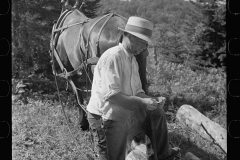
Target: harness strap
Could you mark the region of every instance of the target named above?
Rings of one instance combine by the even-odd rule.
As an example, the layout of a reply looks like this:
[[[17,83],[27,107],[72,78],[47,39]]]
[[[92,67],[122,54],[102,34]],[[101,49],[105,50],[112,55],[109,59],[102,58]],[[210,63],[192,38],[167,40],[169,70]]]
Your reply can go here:
[[[98,33],[96,44],[97,51],[98,51],[99,41],[101,33],[103,29],[106,24],[110,19],[110,18],[114,16],[114,13],[110,13],[109,16],[104,23],[100,29]]]
[[[74,24],[68,25],[64,27],[59,28],[54,30],[54,32],[58,32],[59,31],[64,30],[71,27],[79,24],[83,24],[89,21],[89,19],[84,20],[86,21],[76,23]]]
[[[64,70],[64,67],[57,53],[56,54],[57,51],[54,46],[54,39],[55,41],[54,36],[54,31],[56,24],[57,23],[55,23],[52,30],[51,43],[51,48],[50,52],[52,59],[51,61],[52,65],[53,73],[54,75],[57,74],[56,69],[55,71],[54,60],[53,62],[54,57],[54,55],[62,71]]]
[[[99,59],[98,57],[92,57],[88,59],[82,63],[79,67],[72,71],[66,73],[66,77],[69,77],[74,75],[77,74],[78,71],[82,70],[83,67],[89,65],[96,65]]]
[[[58,74],[57,73],[55,69],[53,58],[55,57],[62,71],[64,71],[65,68],[64,67],[57,53],[57,50],[55,49],[54,42],[55,38],[54,40],[54,31],[56,24],[56,22],[53,27],[51,41],[51,50],[50,52],[52,59],[51,61],[52,63],[53,74],[56,74],[58,76],[63,77],[62,75]]]
[[[60,32],[56,32],[55,30],[61,25],[64,23],[63,22],[70,13],[72,13],[72,11],[67,10],[63,12],[60,16],[60,17],[54,25],[52,30],[51,39],[51,45],[52,63],[54,63],[53,60],[53,55],[54,55],[62,71],[66,71],[65,67],[63,66],[62,62],[59,57],[57,51],[55,47],[57,43],[58,39],[60,35]],[[57,73],[55,69],[54,65],[52,65],[53,73],[57,75],[57,76],[64,77],[63,74],[57,74]]]
[[[118,16],[126,21],[127,21],[127,18],[115,13],[114,15]]]
[[[80,22],[75,24],[60,28],[56,29],[56,24],[58,28],[60,24],[61,26],[67,15],[71,13],[70,11],[67,11],[62,13],[65,16],[61,16],[60,19],[62,20],[58,20],[58,24],[54,23],[52,31],[51,40],[50,39],[51,48],[50,52],[52,59],[52,66],[53,72],[55,76],[55,80],[58,92],[59,99],[64,116],[67,123],[68,128],[71,135],[76,141],[78,148],[80,145],[77,140],[76,137],[74,137],[72,132],[71,131],[69,126],[64,108],[61,100],[58,86],[56,76],[59,76],[65,78],[71,85],[74,91],[77,98],[77,102],[82,109],[83,109],[86,114],[87,112],[86,107],[82,104],[79,98],[78,92],[76,87],[72,80],[69,77],[74,75],[80,70],[84,67],[89,64],[96,64],[98,60],[98,58],[97,57],[93,57],[88,59],[81,64],[78,68],[70,72],[67,72],[67,71],[63,65],[63,64],[59,57],[56,47],[58,39],[60,35],[60,31],[61,31],[75,25],[79,24],[83,24],[88,21],[90,20],[88,19],[84,20],[86,21]],[[63,72],[64,73],[59,74],[58,75],[55,69],[54,63],[53,61],[55,55],[56,60],[57,60],[60,67]],[[90,132],[91,136],[90,137],[90,141],[92,145],[92,149],[94,153],[95,157],[97,157],[94,148],[94,143],[93,134],[91,129],[90,127]],[[59,21],[61,22],[59,25]],[[62,17],[64,18],[61,19],[61,17]]]
[[[84,66],[91,65],[96,65],[99,59],[98,57],[92,57],[83,62],[80,66],[79,64],[79,67],[73,70],[74,71],[67,72],[62,63],[60,59],[58,54],[57,54],[55,49],[54,49],[55,51],[53,53],[55,57],[58,62],[60,67],[63,72],[64,73],[57,74],[57,76],[67,79],[70,79],[68,78],[76,74],[80,71],[81,71]],[[54,67],[54,72],[56,72],[55,69]]]
[[[73,12],[73,10],[69,10],[65,11],[61,16],[60,14],[60,17],[57,22],[57,24],[54,31],[53,31],[54,35],[55,44],[54,49],[56,45],[57,46],[58,39],[61,33],[62,32],[58,32],[60,31],[64,31],[62,29],[58,31],[56,31],[55,30],[59,28],[60,27],[62,27],[63,23],[67,16]]]
[[[97,57],[88,58],[88,50],[90,35],[94,27],[99,21],[108,16],[108,17],[100,29],[98,34],[98,38],[96,43],[96,47],[98,48],[100,36],[103,29],[106,24],[110,19],[112,16],[116,15],[125,19],[127,19],[117,14],[112,13],[105,15],[99,19],[91,26],[90,31],[88,35],[86,47],[87,55],[87,60],[82,63],[79,67],[72,71],[68,72],[67,72],[62,63],[55,47],[57,42],[58,38],[60,35],[59,31],[61,31],[68,28],[79,24],[83,24],[89,21],[89,19],[84,20],[86,21],[76,23],[74,24],[59,28],[58,29],[57,27],[61,26],[64,20],[73,10],[66,10],[60,17],[57,23],[54,28],[52,32],[53,37],[52,38],[55,42],[55,46],[53,43],[52,46],[52,51],[63,73],[57,74],[57,76],[67,79],[72,76],[78,73],[84,66],[85,65],[93,65],[97,64],[99,58]],[[55,33],[57,33],[57,34],[54,38]],[[54,72],[56,72],[55,70],[54,68]],[[57,29],[55,29],[56,27]]]
[[[82,105],[79,99],[79,98],[76,86],[75,85],[72,80],[68,80],[68,81],[71,85],[75,94],[76,94],[77,100],[77,102],[81,108],[85,111],[86,114],[87,112],[87,111],[84,105]]]
[[[92,33],[92,30],[97,23],[104,18],[110,15],[111,14],[106,14],[108,15],[105,15],[100,18],[91,26],[90,31],[88,35],[86,47],[88,53],[88,51],[89,42],[91,31]]]
[[[57,51],[54,46],[53,50],[54,48],[53,53],[62,71],[64,70],[64,67],[60,59],[58,53],[57,55]]]
[[[63,65],[63,64],[58,54],[58,52],[56,48],[55,47],[57,44],[58,39],[61,33],[59,32],[61,31],[68,28],[79,24],[83,24],[89,21],[89,19],[88,18],[82,22],[80,22],[70,25],[64,27],[58,28],[56,27],[62,26],[63,23],[66,18],[73,10],[66,10],[60,17],[56,24],[54,26],[52,32],[52,39],[51,48],[53,53],[52,53],[55,57],[60,67],[63,72],[64,73],[56,74],[56,75],[63,78],[67,79],[71,76],[75,75],[84,65],[84,63],[83,63],[76,69],[70,72],[67,72],[67,71]],[[93,60],[89,60],[90,63],[94,63]],[[56,73],[55,67],[54,69],[53,67],[53,72]],[[54,43],[53,41],[54,39]],[[53,62],[53,59],[52,60]]]
[[[67,10],[65,10],[60,16],[58,20],[57,19],[56,28],[60,28],[58,27],[62,25],[59,24],[62,24],[63,20],[67,17],[65,16],[70,14],[66,14],[73,11]]]

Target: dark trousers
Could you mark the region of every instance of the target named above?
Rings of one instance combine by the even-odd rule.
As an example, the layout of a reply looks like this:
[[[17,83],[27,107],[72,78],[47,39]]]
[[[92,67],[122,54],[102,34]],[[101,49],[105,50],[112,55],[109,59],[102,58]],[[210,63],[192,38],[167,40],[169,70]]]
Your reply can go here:
[[[106,139],[105,132],[103,128],[103,125],[101,116],[93,114],[92,114],[88,112],[88,116],[87,114],[89,124],[92,130],[95,131],[96,131],[98,139],[98,143],[97,144],[99,156],[100,160],[107,160],[107,154]]]
[[[92,115],[94,114],[89,114],[88,119],[91,128],[96,130],[98,135],[98,144],[100,159],[103,160],[125,160],[126,152],[126,146],[128,135],[133,133],[135,134],[139,131],[140,133],[143,129],[146,135],[148,136],[152,143],[156,142],[157,154],[158,157],[164,157],[168,155],[169,143],[168,136],[168,132],[165,114],[163,108],[159,108],[153,111],[147,111],[146,115],[137,116],[129,125],[129,121],[124,122],[108,120],[104,121],[101,120],[100,116]],[[155,127],[151,129],[150,115]],[[155,132],[155,140],[153,140],[152,136],[152,132]],[[140,126],[145,128],[137,128],[133,126]],[[137,117],[141,117],[139,121]],[[153,159],[153,156],[149,158],[149,159]],[[135,116],[130,116],[133,117]]]

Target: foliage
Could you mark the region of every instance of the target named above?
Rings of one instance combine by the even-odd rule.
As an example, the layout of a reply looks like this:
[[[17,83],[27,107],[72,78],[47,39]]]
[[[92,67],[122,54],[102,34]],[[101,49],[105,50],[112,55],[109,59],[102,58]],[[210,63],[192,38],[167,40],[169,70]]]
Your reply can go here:
[[[198,2],[188,2],[181,0],[150,0],[146,1],[142,0],[122,1],[116,0],[101,0],[101,7],[99,10],[99,14],[105,12],[110,12],[108,11],[116,12],[126,17],[133,16],[139,16],[147,19],[151,21],[155,24],[154,28],[153,37],[154,45],[157,49],[156,53],[161,54],[171,61],[176,61],[180,63],[187,63],[191,66],[196,67],[200,66],[215,67],[225,67],[225,55],[226,57],[225,48],[226,44],[225,39],[225,5],[218,5],[218,1],[214,0],[204,0],[209,1],[210,5],[208,5]]]
[[[217,0],[203,0],[209,4],[199,3],[204,1],[200,0],[196,3],[179,0],[150,0],[146,1],[142,0],[123,1],[115,0],[88,0],[83,7],[83,11],[88,17],[92,18],[107,12],[111,11],[127,17],[137,15],[152,21],[155,25],[153,35],[153,39],[157,54],[165,55],[166,59],[180,63],[187,63],[191,66],[207,66],[220,67],[225,66],[225,49],[226,45],[225,38],[225,15],[226,9],[224,5],[218,5]],[[13,23],[12,27],[13,31],[12,55],[13,55],[12,63],[13,75],[17,74],[21,70],[51,74],[50,57],[48,52],[51,30],[53,23],[59,16],[61,11],[61,3],[57,0],[47,0],[35,1],[19,0],[13,2]]]
[[[100,8],[100,0],[87,0],[87,1],[85,0],[86,3],[85,4],[82,9],[84,14],[88,17],[90,18],[94,18],[99,15],[97,13],[99,6]]]
[[[225,62],[226,58],[226,39],[225,41],[226,35],[226,9],[225,5],[218,5],[217,0],[214,1],[209,1],[208,5],[204,5],[204,14],[207,18],[207,23],[205,24],[206,28],[204,29],[201,38],[200,36],[201,42],[201,46],[203,51],[202,54],[203,58],[208,59],[209,59],[213,67],[224,67],[226,66]]]
[[[149,66],[148,67],[148,78],[151,85],[148,90],[154,95],[166,96],[168,99],[166,106],[175,113],[181,105],[186,104],[191,105],[208,117],[221,125],[226,129],[226,108],[226,73],[220,69],[213,68],[200,71],[194,71],[189,67],[181,64],[177,64],[166,61],[162,59],[162,57],[157,57],[158,64],[156,62],[153,54],[150,54],[148,61]]]
[[[12,97],[12,140],[13,144],[12,149],[12,153],[13,159],[85,159],[93,159],[94,155],[89,140],[89,132],[83,132],[77,123],[78,119],[77,109],[71,106],[76,106],[76,102],[73,95],[66,92],[64,82],[59,79],[60,92],[70,126],[70,128],[80,145],[77,146],[70,134],[59,103],[58,98],[54,90],[55,87],[51,77],[47,78],[39,76],[35,74],[21,81],[13,79],[13,86],[17,88]],[[226,91],[224,86],[225,82],[225,73],[216,69],[212,69],[207,72],[193,72],[189,67],[179,64],[179,65],[161,60],[158,56],[159,64],[155,65],[154,55],[150,54],[148,60],[148,64],[153,64],[148,66],[148,75],[151,82],[150,91],[152,95],[159,95],[168,97],[165,109],[168,120],[169,136],[171,143],[181,148],[181,153],[184,154],[189,151],[201,158],[206,159],[210,158],[214,160],[221,159],[221,151],[212,144],[201,138],[197,133],[193,133],[189,128],[184,128],[176,121],[174,116],[178,108],[183,104],[189,104],[195,107],[207,116],[224,127],[226,127],[226,110],[225,97]],[[26,98],[26,102],[18,97],[19,94]],[[95,137],[95,145],[98,143]],[[22,88],[23,92],[19,92]]]
[[[172,144],[175,146],[179,146],[180,147],[182,151],[182,155],[187,153],[185,152],[190,152],[192,153],[200,159],[209,160],[226,160],[226,156],[218,146],[214,145],[214,143],[209,141],[202,137],[201,137],[197,131],[193,130],[189,127],[178,121],[174,123],[169,123],[168,125],[170,144]]]
[[[24,104],[13,96],[12,114],[12,160],[33,159],[71,159],[75,160],[80,159],[84,160],[95,159],[99,159],[94,157],[89,140],[89,132],[83,132],[77,123],[78,115],[76,108],[71,108],[71,104],[66,104],[70,100],[64,102],[65,109],[70,126],[70,128],[79,143],[78,147],[70,134],[65,120],[61,111],[61,107],[57,101],[51,98],[45,99],[40,98],[43,94],[36,94],[37,99],[28,98],[28,104]],[[168,123],[170,143],[171,141],[175,146],[180,145],[182,155],[189,151],[190,151],[199,157],[205,159],[211,158],[213,160],[218,160],[222,158],[215,158],[219,154],[215,150],[216,147],[200,137],[198,134],[186,128],[184,128],[177,123]],[[95,137],[95,145],[97,144],[97,140]],[[96,147],[94,151],[98,151]],[[203,150],[200,148],[206,148]]]
[[[166,97],[167,101],[165,107],[168,122],[172,124],[177,124],[175,116],[177,110],[181,105],[186,104],[192,105],[205,115],[225,128],[226,128],[226,116],[227,112],[226,99],[226,74],[224,70],[225,52],[225,13],[226,11],[224,5],[217,5],[217,0],[204,0],[211,5],[205,5],[201,4],[202,0],[197,3],[187,2],[180,0],[134,0],[130,1],[108,0],[91,0],[83,9],[84,13],[89,17],[94,17],[110,10],[126,17],[134,15],[148,19],[154,23],[153,39],[155,52],[150,52],[147,65],[147,74],[150,85],[149,90],[151,95],[156,96],[160,95]],[[77,124],[77,113],[76,108],[71,107],[77,105],[74,96],[71,92],[65,91],[66,87],[66,82],[62,79],[58,79],[60,90],[60,94],[64,104],[67,108],[67,114],[70,122],[70,126],[80,143],[80,148],[77,147],[69,135],[65,121],[60,109],[56,88],[49,61],[50,57],[48,53],[52,22],[59,17],[61,11],[60,0],[43,0],[39,1],[17,0],[13,2],[12,18],[13,39],[12,46],[12,70],[15,77],[12,81],[13,93],[12,119],[13,125],[13,159],[70,159],[80,159],[89,159],[89,156],[93,157],[88,140],[88,132],[82,132]],[[188,143],[182,146],[187,152],[187,148],[194,146]],[[202,140],[198,140],[192,144],[203,142]],[[200,152],[199,155],[207,153]],[[189,137],[199,137],[197,135]],[[223,69],[217,67],[223,66]]]
[[[57,19],[60,15],[61,11],[61,5],[59,0],[48,0],[34,1],[22,0],[18,0],[13,2],[12,13],[12,28],[13,32],[12,35],[13,39],[12,46],[12,53],[13,75],[16,76],[16,74],[21,75],[17,72],[22,71],[27,71],[43,73],[51,74],[51,69],[49,52],[51,31],[52,31],[53,21]],[[91,0],[86,2],[86,4],[83,8],[83,12],[90,17],[94,17],[96,16],[95,12],[99,6],[99,0]]]
[[[13,32],[13,48],[12,52],[13,58],[13,65],[16,69],[21,70],[25,70],[31,67],[33,70],[37,70],[40,68],[45,69],[45,70],[50,68],[50,58],[48,54],[49,43],[48,39],[50,38],[51,26],[54,19],[58,14],[60,12],[53,12],[48,8],[44,5],[43,1],[36,2],[23,0],[13,1],[13,26],[12,24]],[[49,3],[50,8],[56,3],[57,5],[57,0],[53,1],[44,1]]]
[[[12,113],[13,111],[12,122],[12,144],[13,142],[12,151],[12,156],[14,160],[31,159],[72,159],[76,160],[80,158],[87,160],[89,156],[92,157],[94,156],[88,139],[89,137],[89,133],[82,132],[77,122],[78,116],[76,108],[69,109],[65,108],[66,113],[69,121],[71,130],[78,141],[80,145],[77,146],[70,134],[67,127],[66,122],[61,111],[60,105],[56,101],[50,100],[35,100],[28,98],[29,103],[26,105],[17,100],[13,102]],[[68,106],[67,104],[64,105]]]

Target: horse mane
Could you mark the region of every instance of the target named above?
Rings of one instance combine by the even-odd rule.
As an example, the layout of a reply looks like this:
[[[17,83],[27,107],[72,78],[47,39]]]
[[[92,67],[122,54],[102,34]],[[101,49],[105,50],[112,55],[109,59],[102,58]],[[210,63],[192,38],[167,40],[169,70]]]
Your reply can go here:
[[[120,37],[119,35],[118,42],[118,43],[122,43],[123,37],[123,33]]]

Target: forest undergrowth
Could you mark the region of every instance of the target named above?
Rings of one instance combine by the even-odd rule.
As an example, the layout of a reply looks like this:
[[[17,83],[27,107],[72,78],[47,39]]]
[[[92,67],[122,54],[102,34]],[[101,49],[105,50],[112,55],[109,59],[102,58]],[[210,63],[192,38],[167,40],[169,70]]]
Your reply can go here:
[[[62,79],[58,79],[62,100],[64,104],[71,130],[79,143],[77,145],[71,136],[65,121],[57,95],[56,88],[53,76],[32,75],[21,79],[12,79],[13,86],[12,105],[12,158],[18,160],[28,160],[47,159],[55,160],[99,159],[94,156],[92,146],[89,140],[89,131],[82,131],[78,123],[78,112],[76,106],[77,105],[72,92],[65,91],[66,87],[66,82]],[[172,145],[181,147],[181,154],[183,155],[187,152],[191,152],[203,160],[220,160],[224,159],[224,155],[219,148],[212,143],[202,138],[200,135],[189,128],[184,127],[176,118],[177,111],[183,104],[187,104],[193,106],[206,116],[226,129],[226,117],[227,113],[226,98],[226,73],[219,69],[193,70],[184,64],[176,64],[161,60],[161,56],[157,58],[157,64],[151,53],[148,59],[148,66],[149,94],[155,96],[163,96],[167,98],[164,108],[167,117],[168,123],[170,141]],[[97,141],[95,137],[95,151],[97,150],[96,145]]]

